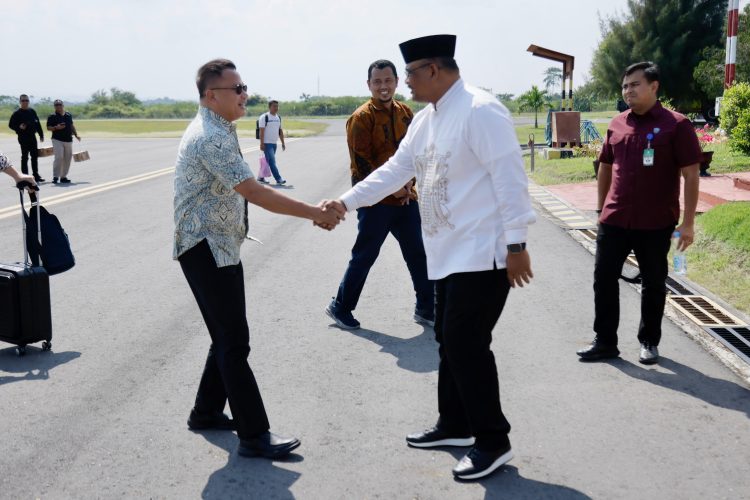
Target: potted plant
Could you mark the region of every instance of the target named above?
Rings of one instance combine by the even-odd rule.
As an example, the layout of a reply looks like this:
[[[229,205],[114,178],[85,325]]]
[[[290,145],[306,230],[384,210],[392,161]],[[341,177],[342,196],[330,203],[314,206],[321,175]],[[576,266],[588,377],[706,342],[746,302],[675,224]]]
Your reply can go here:
[[[705,124],[703,128],[696,129],[698,139],[702,152],[702,159],[700,165],[700,176],[703,177],[712,176],[708,171],[710,167],[714,151],[710,149],[716,141],[716,138],[713,132],[710,128],[709,124]]]

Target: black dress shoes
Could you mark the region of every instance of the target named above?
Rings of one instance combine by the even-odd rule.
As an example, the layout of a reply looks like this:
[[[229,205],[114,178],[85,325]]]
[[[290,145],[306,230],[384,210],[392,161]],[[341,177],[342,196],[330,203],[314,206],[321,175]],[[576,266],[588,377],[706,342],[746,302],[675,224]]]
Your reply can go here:
[[[596,340],[594,340],[592,344],[585,348],[577,351],[578,356],[585,361],[591,361],[614,358],[618,357],[620,353],[616,345],[606,344]]]
[[[268,458],[280,458],[286,456],[293,450],[300,446],[300,441],[295,438],[285,438],[274,434],[269,431],[257,437],[249,439],[241,439],[238,448],[238,454],[245,457],[249,457],[262,456]]]
[[[437,427],[434,427],[425,431],[408,435],[406,439],[407,444],[412,447],[423,448],[428,448],[442,446],[472,446],[476,440],[470,435],[459,435],[449,433]]]
[[[198,414],[194,408],[191,412],[187,422],[189,429],[194,430],[235,430],[236,426],[235,422],[223,413],[203,414]]]
[[[482,478],[488,475],[513,458],[512,450],[509,444],[501,449],[493,451],[483,451],[474,447],[463,457],[453,469],[453,473],[455,478],[463,480],[470,480]]]

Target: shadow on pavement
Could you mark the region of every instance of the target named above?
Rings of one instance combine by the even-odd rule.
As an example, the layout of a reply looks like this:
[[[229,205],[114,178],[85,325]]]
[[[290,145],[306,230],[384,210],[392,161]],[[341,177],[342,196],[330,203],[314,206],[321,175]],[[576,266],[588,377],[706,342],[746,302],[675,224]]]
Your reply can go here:
[[[510,499],[517,500],[522,499],[535,500],[539,499],[572,500],[590,500],[591,497],[570,487],[528,479],[521,476],[517,467],[513,466],[512,462],[501,467],[486,478],[472,481],[453,480],[458,483],[465,484],[477,483],[486,489],[484,499]],[[452,455],[457,462],[468,452],[469,448],[446,448],[439,448]]]
[[[704,374],[694,369],[664,356],[660,356],[658,366],[673,373],[668,373],[652,368],[646,368],[622,359],[611,360],[610,364],[629,376],[692,396],[714,406],[742,412],[750,419],[750,391],[739,384],[726,380],[712,377]]]
[[[406,339],[367,329],[350,330],[350,333],[381,346],[381,351],[393,355],[397,360],[397,366],[403,369],[419,373],[426,373],[436,371],[438,367],[438,345],[434,337],[434,332],[432,328],[423,327],[423,332],[417,336]]]
[[[48,187],[55,188],[65,188],[82,185],[87,185],[92,183],[88,181],[75,182],[77,181],[72,181],[69,183],[58,183],[56,184],[51,182],[47,182],[44,184],[48,184]]]
[[[533,499],[580,500],[592,498],[577,490],[566,486],[543,482],[525,478],[520,475],[518,469],[512,465],[505,465],[488,477],[478,481],[485,489],[485,499]]]
[[[29,380],[47,380],[49,377],[49,370],[73,360],[79,357],[82,353],[73,351],[63,352],[43,351],[39,348],[31,346],[27,346],[27,354],[23,356],[18,356],[14,347],[0,350],[0,385],[15,382]],[[7,376],[3,373],[9,373],[22,374],[19,376]]]
[[[275,462],[300,462],[304,460],[301,455],[293,453],[281,460],[275,461],[264,458],[248,458],[239,456],[236,452],[238,438],[234,433],[223,431],[207,431],[199,433],[209,442],[225,450],[228,454],[228,460],[225,466],[211,474],[201,496],[204,499],[264,498],[293,499],[290,488],[302,474],[276,466]]]

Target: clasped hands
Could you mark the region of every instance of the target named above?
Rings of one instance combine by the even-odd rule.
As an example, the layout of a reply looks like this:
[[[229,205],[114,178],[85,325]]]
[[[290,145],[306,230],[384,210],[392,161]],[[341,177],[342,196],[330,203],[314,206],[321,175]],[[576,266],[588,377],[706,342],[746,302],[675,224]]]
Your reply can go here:
[[[320,209],[317,216],[313,221],[313,225],[329,231],[331,230],[342,221],[345,220],[346,208],[343,202],[339,200],[322,200],[316,207]]]
[[[415,195],[412,192],[412,188],[414,183],[411,179],[403,188],[396,192],[391,195],[397,198],[401,203],[401,205],[408,205],[410,201],[416,199]]]

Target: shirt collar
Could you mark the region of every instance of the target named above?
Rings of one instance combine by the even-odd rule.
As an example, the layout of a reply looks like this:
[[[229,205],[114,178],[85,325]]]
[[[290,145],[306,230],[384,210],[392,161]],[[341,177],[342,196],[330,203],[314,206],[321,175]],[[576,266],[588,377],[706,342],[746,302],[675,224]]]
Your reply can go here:
[[[459,89],[463,89],[464,85],[462,78],[459,78],[441,97],[434,105],[435,112],[439,108],[437,107],[441,107],[449,102],[453,96],[459,93]]]
[[[231,131],[235,130],[236,126],[234,123],[230,122],[211,110],[211,109],[203,106],[199,106],[199,112],[204,120],[211,121],[222,127],[227,129]]]
[[[645,114],[639,115],[630,110],[630,115],[635,119],[639,120],[650,119],[656,119],[664,108],[658,99],[655,104]]]
[[[380,111],[388,112],[389,110],[377,99],[373,97],[371,97],[370,102],[373,107],[377,110]],[[393,99],[391,100],[392,106],[391,111],[396,105],[397,100]]]

